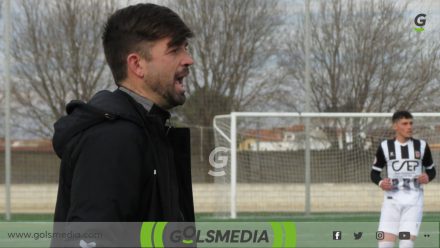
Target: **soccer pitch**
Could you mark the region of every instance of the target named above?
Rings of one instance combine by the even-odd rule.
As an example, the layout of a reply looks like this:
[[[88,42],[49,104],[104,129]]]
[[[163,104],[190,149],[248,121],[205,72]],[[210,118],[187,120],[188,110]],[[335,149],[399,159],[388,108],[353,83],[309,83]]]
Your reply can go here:
[[[307,222],[378,222],[381,213],[313,213],[309,215],[305,215],[301,213],[264,213],[239,213],[236,219],[231,219],[224,217],[216,217],[211,214],[207,214],[201,213],[196,215],[197,221],[284,221]],[[440,212],[428,212],[423,214],[423,222],[440,222]]]
[[[343,222],[378,222],[381,213],[314,213],[309,215],[305,215],[300,213],[272,213],[262,212],[260,213],[239,213],[236,219],[232,219],[225,217],[217,217],[210,213],[200,213],[196,214],[196,221],[205,222],[244,222],[248,221],[251,222],[256,221],[260,222],[281,221],[308,222],[336,222],[334,223]],[[53,214],[13,214],[11,222],[49,222],[53,221]],[[429,212],[423,214],[423,222],[440,222],[440,212]],[[1,215],[1,221],[5,221],[4,215]]]

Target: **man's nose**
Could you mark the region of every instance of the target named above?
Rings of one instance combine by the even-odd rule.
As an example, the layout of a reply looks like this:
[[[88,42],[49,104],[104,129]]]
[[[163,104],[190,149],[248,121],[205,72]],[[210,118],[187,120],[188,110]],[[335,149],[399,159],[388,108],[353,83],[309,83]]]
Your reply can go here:
[[[191,55],[190,54],[186,54],[184,59],[182,60],[182,64],[185,66],[190,66],[194,64],[194,61]]]

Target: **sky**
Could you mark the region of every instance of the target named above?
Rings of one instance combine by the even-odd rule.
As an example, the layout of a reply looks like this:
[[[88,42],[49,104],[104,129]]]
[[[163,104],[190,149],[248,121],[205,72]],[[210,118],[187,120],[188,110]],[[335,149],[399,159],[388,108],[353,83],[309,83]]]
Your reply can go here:
[[[420,0],[416,1],[414,0],[409,2],[408,12],[405,16],[408,27],[408,32],[414,32],[415,25],[414,20],[415,16],[422,13],[427,15],[426,20],[425,31],[420,34],[420,37],[424,39],[439,39],[440,33],[440,0]],[[290,26],[295,25],[295,18],[301,13],[305,11],[305,0],[280,0],[280,8],[285,11],[286,17],[284,18],[287,22],[285,24],[287,28]],[[3,41],[2,37],[4,36],[2,14],[0,16],[0,73],[0,95],[4,94],[3,65],[4,61],[3,56]],[[134,0],[117,0],[121,7],[123,7],[138,3],[144,3],[146,1]],[[327,0],[310,0],[311,11],[314,12],[318,10],[320,3]],[[3,126],[3,107],[0,110],[0,130]],[[165,4],[164,0],[147,1],[151,2],[158,4]],[[406,1],[398,0],[388,0],[390,1],[394,1],[398,4],[402,4]],[[371,1],[369,0],[354,0],[355,2],[362,1]],[[0,106],[5,106],[1,102]],[[0,0],[1,5],[4,1]],[[3,133],[1,129],[0,134]],[[13,7],[16,4],[12,4]],[[13,0],[10,2],[14,3]]]

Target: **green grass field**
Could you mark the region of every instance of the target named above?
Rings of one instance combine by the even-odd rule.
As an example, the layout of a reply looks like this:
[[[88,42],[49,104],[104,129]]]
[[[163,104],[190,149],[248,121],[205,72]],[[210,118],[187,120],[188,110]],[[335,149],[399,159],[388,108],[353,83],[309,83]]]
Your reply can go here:
[[[380,213],[313,213],[308,216],[300,213],[239,213],[237,219],[232,219],[225,217],[216,217],[211,213],[201,213],[196,215],[196,221],[257,221],[261,222],[270,221],[284,221],[307,222],[377,222],[379,219]],[[53,220],[53,214],[13,214],[11,221],[42,222],[49,222]],[[423,220],[425,222],[440,222],[440,212],[436,213],[428,212],[429,213],[424,213]],[[1,215],[0,221],[5,221],[5,216]]]
[[[281,213],[277,214],[271,213],[241,213],[237,215],[237,219],[221,218],[216,217],[211,214],[199,214],[195,217],[199,221],[262,221],[260,222],[269,221],[284,221],[307,222],[375,222],[379,221],[380,213],[313,213],[307,216],[303,214],[297,213]],[[430,213],[424,213],[423,221],[430,222],[440,222],[440,213]]]

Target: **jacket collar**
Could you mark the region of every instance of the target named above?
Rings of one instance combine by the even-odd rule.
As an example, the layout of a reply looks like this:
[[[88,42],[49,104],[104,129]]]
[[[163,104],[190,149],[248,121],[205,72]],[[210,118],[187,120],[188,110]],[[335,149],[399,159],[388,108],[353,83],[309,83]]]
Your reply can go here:
[[[118,90],[125,93],[131,97],[135,102],[139,104],[146,110],[149,115],[156,116],[160,118],[162,124],[165,125],[166,121],[171,118],[171,114],[167,111],[155,104],[153,102],[146,98],[128,89],[123,87],[119,87]]]
[[[170,119],[171,115],[169,112],[161,108],[155,104],[153,104],[153,105],[148,113],[151,115],[157,116],[161,119],[161,123],[165,125],[166,121]]]

